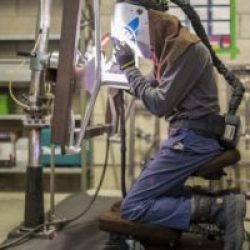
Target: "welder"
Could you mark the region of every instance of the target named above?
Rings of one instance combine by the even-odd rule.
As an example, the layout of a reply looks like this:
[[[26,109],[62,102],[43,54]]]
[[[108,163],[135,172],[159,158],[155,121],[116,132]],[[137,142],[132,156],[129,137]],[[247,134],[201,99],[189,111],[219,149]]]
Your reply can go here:
[[[215,223],[224,233],[224,249],[240,250],[244,239],[244,226],[243,222],[246,210],[246,202],[243,194],[231,194],[216,198],[203,195],[195,195],[189,192],[184,186],[185,181],[198,170],[200,166],[221,153],[224,149],[218,140],[222,132],[223,122],[218,101],[217,78],[210,52],[198,36],[190,32],[187,28],[183,26],[178,18],[165,12],[149,8],[145,5],[141,5],[139,1],[122,1],[115,5],[112,22],[112,35],[116,61],[125,75],[130,85],[130,93],[142,101],[145,106],[153,115],[167,119],[169,123],[169,137],[163,142],[159,151],[148,162],[123,201],[121,209],[123,218],[142,223],[151,224],[186,231],[192,223]],[[154,66],[152,74],[145,77],[135,65],[135,55],[152,61]]]

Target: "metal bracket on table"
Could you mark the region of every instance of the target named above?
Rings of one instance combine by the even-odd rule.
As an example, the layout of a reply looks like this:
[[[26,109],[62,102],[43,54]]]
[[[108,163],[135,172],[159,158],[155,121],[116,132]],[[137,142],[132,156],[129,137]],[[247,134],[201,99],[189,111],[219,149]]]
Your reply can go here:
[[[40,128],[49,127],[50,125],[50,121],[47,120],[42,118],[36,119],[37,118],[32,119],[29,117],[25,117],[27,118],[23,119],[23,124],[24,128]]]

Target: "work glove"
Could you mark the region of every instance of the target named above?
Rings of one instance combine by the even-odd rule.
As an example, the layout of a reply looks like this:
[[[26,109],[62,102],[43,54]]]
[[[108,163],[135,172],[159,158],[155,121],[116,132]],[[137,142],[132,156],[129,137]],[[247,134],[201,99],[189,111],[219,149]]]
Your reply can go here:
[[[130,47],[125,43],[126,44],[122,44],[121,42],[114,38],[112,38],[113,48],[114,46],[115,52],[114,54],[117,64],[119,64],[121,70],[124,70],[129,67],[134,66],[135,66],[135,61],[134,54]]]
[[[159,86],[159,82],[158,81],[154,79],[155,80],[149,80],[150,84],[151,87],[155,88]]]

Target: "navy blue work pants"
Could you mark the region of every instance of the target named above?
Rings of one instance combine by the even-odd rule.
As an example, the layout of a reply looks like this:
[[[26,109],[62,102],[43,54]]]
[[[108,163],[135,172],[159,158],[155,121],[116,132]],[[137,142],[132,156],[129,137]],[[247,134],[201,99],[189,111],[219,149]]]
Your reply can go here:
[[[190,224],[191,212],[191,194],[185,193],[184,184],[188,177],[198,170],[199,167],[220,153],[222,149],[217,140],[211,138],[207,138],[199,135],[190,130],[179,130],[168,138],[162,145],[160,149],[150,161],[148,162],[138,178],[132,186],[122,204],[122,217],[128,220],[135,221],[142,223],[158,225],[170,228],[182,230],[187,230]]]

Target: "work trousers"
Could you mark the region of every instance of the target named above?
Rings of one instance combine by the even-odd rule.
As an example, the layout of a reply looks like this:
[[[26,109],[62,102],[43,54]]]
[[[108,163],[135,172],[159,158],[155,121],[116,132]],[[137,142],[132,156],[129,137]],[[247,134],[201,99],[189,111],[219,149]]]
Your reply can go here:
[[[183,129],[177,131],[168,138],[162,145],[160,149],[150,161],[146,165],[138,178],[132,186],[122,204],[121,210],[123,218],[132,221],[148,224],[159,225],[164,227],[182,230],[187,230],[190,224],[191,214],[191,194],[185,191],[184,184],[188,177],[197,171],[200,166],[213,158],[220,153],[222,149],[217,140],[201,136],[190,130]]]

